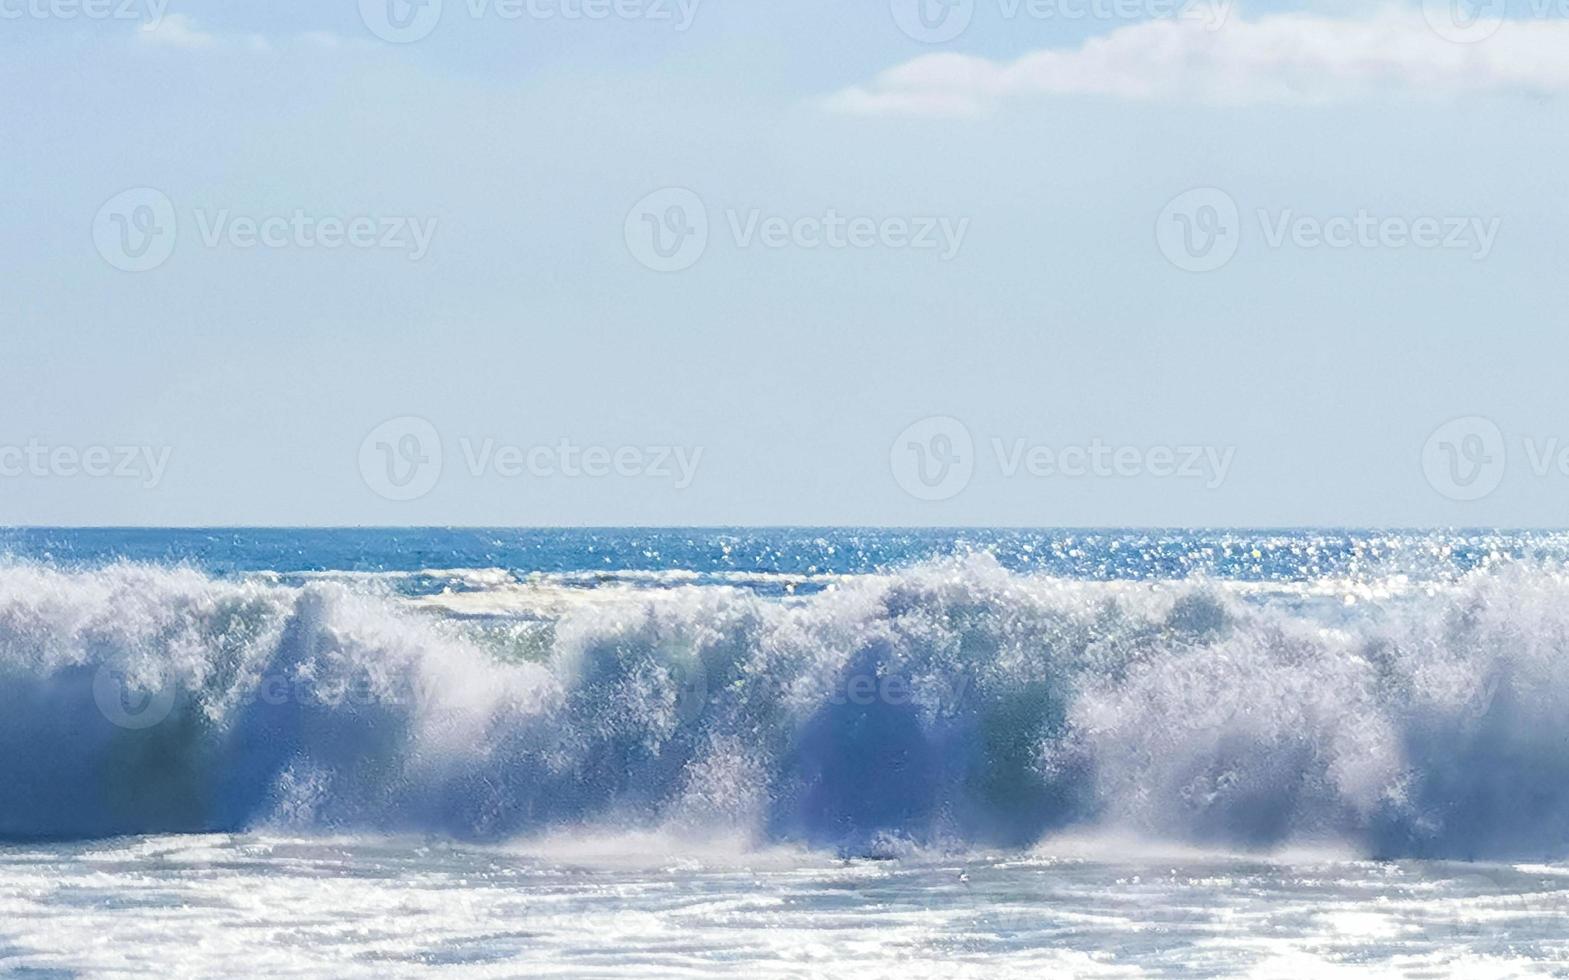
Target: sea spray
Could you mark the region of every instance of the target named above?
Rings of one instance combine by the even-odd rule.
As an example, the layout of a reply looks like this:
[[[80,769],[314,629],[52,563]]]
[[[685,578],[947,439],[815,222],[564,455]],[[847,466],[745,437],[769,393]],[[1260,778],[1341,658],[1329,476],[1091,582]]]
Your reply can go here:
[[[460,619],[360,584],[215,578],[190,569],[123,563],[81,570],[18,561],[0,567],[0,832],[11,839],[288,826],[299,831],[417,832],[485,840],[584,828],[632,833],[673,825],[746,838],[880,854],[901,846],[1027,846],[1056,832],[1100,832],[1239,850],[1326,843],[1377,856],[1547,856],[1569,852],[1569,658],[1569,580],[1553,568],[1521,563],[1352,609],[1212,582],[1096,583],[1009,572],[982,553],[846,578],[816,596],[780,601],[721,584],[623,590],[528,618],[532,644],[500,643],[496,618]]]

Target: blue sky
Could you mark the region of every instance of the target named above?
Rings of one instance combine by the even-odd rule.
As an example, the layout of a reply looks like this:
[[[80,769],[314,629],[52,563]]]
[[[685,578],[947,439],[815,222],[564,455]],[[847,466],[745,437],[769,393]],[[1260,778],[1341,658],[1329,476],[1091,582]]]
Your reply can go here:
[[[1566,302],[1566,23],[1551,4],[1522,4],[1486,39],[1443,38],[1419,5],[1241,3],[1217,30],[1168,16],[1043,17],[999,0],[976,0],[967,31],[947,43],[924,44],[899,30],[889,4],[700,2],[687,30],[651,17],[503,17],[448,0],[429,36],[401,45],[374,36],[356,2],[171,2],[159,23],[58,16],[44,0],[2,0],[0,26],[0,194],[4,207],[0,448],[168,450],[157,479],[84,475],[65,458],[0,474],[0,524],[476,524],[1569,525],[1569,475],[1544,462],[1568,439]],[[592,477],[472,466],[486,440],[494,447],[636,448],[649,470],[659,449],[701,455],[689,485],[645,471]],[[908,492],[890,455],[906,428],[932,417],[957,419],[972,438],[971,478],[943,500]],[[1157,232],[1175,198],[1208,187],[1236,205],[1236,254],[1212,271],[1192,272],[1163,252]],[[655,272],[632,243],[640,201],[664,188],[686,189],[706,207],[708,245],[688,268]],[[120,269],[101,252],[115,196],[146,187],[168,200],[178,228],[168,257],[144,272]],[[365,470],[377,427],[403,417],[426,421],[439,438],[441,467],[417,499],[392,499]],[[247,244],[243,223],[283,216],[312,229],[369,217],[377,234],[429,227],[428,247],[323,247],[291,230],[274,245]],[[1009,472],[1010,454],[1098,445],[1139,451],[1127,475]],[[1154,448],[1231,451],[1223,480],[1161,476],[1146,465]],[[1504,466],[1490,492],[1471,500],[1431,473],[1444,451]],[[915,247],[887,229],[889,220],[964,230],[956,249]],[[829,214],[879,229],[867,248],[821,245]],[[1361,214],[1384,232],[1337,248],[1319,242]],[[1424,219],[1454,232],[1456,248],[1414,246],[1405,238]],[[771,248],[756,230],[770,218],[789,231]]]

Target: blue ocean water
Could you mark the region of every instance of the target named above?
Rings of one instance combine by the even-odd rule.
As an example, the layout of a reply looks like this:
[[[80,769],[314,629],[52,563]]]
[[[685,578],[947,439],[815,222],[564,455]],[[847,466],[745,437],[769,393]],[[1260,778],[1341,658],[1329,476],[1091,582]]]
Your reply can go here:
[[[1558,975],[1569,965],[1569,570],[1569,536],[1558,532],[1400,531],[705,529],[11,530],[0,532],[0,934],[0,969],[213,975],[231,954],[279,971],[397,974],[436,965],[495,975],[748,972],[792,976],[893,969],[905,975],[1316,975],[1359,967],[1426,975]],[[248,924],[219,949],[201,945],[202,929],[229,917]]]
[[[1365,576],[1399,568],[1413,575],[1443,577],[1506,558],[1560,560],[1569,554],[1569,534],[1486,530],[1411,531],[1357,530],[876,529],[872,528],[555,529],[455,528],[353,529],[79,529],[0,528],[0,553],[71,567],[89,567],[117,560],[166,564],[187,563],[219,576],[248,572],[416,572],[424,569],[499,568],[521,573],[685,570],[708,576],[722,573],[867,574],[977,550],[989,553],[1007,570],[1091,580],[1159,580],[1204,576],[1251,581],[1301,581],[1334,576]]]

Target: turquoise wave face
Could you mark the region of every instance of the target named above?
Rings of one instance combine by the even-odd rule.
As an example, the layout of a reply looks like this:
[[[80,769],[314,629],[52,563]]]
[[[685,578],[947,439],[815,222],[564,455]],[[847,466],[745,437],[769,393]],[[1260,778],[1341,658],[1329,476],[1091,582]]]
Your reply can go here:
[[[1297,583],[1079,580],[1013,570],[984,552],[873,574],[832,576],[810,595],[769,595],[747,586],[675,578],[582,580],[451,572],[446,592],[414,595],[377,577],[338,576],[295,583],[275,575],[213,575],[195,568],[121,562],[89,568],[19,560],[0,567],[0,832],[9,839],[264,828],[430,833],[485,840],[575,828],[666,829],[885,855],[916,847],[1025,846],[1060,831],[1114,832],[1143,839],[1264,850],[1298,844],[1342,846],[1372,856],[1540,857],[1569,850],[1569,762],[1558,725],[1569,705],[1569,577],[1550,562],[1503,562],[1441,580],[1323,578]]]

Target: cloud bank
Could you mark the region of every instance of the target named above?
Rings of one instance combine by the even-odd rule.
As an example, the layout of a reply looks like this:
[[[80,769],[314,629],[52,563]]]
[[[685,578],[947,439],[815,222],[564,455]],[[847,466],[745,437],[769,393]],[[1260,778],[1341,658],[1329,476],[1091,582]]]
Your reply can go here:
[[[1569,91],[1569,22],[1558,20],[1514,20],[1486,40],[1468,44],[1444,39],[1419,14],[1387,11],[1360,19],[1289,13],[1245,21],[1235,18],[1218,31],[1193,19],[1175,18],[1140,22],[1089,40],[1076,49],[1047,49],[1008,63],[950,52],[923,56],[879,74],[871,83],[839,91],[826,100],[832,110],[864,114],[974,115],[1030,97],[1098,96],[1145,102],[1183,102],[1218,105],[1319,104],[1382,96],[1450,98],[1468,93],[1541,95]]]

